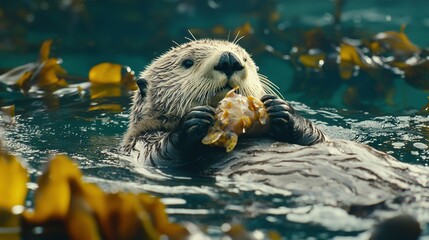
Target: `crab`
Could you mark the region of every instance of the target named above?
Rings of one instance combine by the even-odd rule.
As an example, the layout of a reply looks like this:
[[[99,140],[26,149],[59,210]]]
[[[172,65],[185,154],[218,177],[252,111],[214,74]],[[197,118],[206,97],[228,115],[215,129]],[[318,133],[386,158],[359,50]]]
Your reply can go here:
[[[236,93],[237,87],[228,92],[223,100],[220,101],[216,109],[214,125],[210,127],[206,136],[202,140],[202,144],[217,146],[226,148],[226,152],[232,151],[235,147],[238,141],[238,136],[245,134],[248,135],[256,135],[266,133],[269,125],[269,119],[267,111],[263,103],[257,98],[250,96],[244,96]]]

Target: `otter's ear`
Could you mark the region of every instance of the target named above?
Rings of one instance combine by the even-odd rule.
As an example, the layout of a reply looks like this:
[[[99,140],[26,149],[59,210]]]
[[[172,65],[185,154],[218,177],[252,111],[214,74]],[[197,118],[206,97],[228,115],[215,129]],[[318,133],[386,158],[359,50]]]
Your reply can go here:
[[[142,97],[144,98],[146,94],[147,82],[144,78],[140,78],[136,80],[136,83],[138,86]]]

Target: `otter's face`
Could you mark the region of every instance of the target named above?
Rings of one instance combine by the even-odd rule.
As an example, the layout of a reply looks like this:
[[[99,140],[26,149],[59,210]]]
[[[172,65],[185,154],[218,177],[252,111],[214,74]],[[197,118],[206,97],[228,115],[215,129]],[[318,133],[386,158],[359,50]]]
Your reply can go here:
[[[259,98],[268,93],[275,94],[271,87],[275,86],[265,78],[257,73],[257,67],[247,52],[239,46],[231,42],[218,40],[205,40],[192,41],[173,48],[152,62],[140,76],[147,81],[147,86],[145,104],[151,104],[145,108],[152,108],[150,112],[157,112],[163,115],[182,117],[194,106],[207,105],[216,106],[229,90],[237,86],[239,87],[239,93],[245,95]]]

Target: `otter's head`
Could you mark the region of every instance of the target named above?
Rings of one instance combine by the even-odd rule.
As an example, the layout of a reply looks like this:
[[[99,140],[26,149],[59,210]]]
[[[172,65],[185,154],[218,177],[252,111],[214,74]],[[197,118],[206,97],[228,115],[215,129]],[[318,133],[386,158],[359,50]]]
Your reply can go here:
[[[139,85],[142,90],[135,93],[131,115],[131,125],[140,124],[140,119],[146,120],[157,118],[167,123],[171,123],[183,117],[192,107],[202,105],[210,105],[215,107],[230,89],[239,86],[239,94],[260,98],[265,94],[275,94],[274,84],[258,73],[258,68],[248,53],[242,48],[236,44],[228,41],[203,39],[188,42],[173,48],[156,59],[141,73]]]

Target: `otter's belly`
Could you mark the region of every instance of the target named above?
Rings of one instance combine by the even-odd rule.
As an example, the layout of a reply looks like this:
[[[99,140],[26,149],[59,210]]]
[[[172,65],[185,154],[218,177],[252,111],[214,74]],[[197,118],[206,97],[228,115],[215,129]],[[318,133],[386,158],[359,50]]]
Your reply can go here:
[[[230,181],[230,183],[261,183],[267,186],[291,192],[292,194],[305,196],[305,200],[321,202],[328,204],[353,205],[372,205],[400,195],[407,195],[413,192],[427,192],[429,169],[400,162],[391,156],[366,145],[344,140],[337,140],[309,146],[301,146],[275,142],[267,140],[250,140],[241,142],[234,151],[227,153],[211,153],[206,156],[210,163],[208,171],[217,177],[219,181]]]

